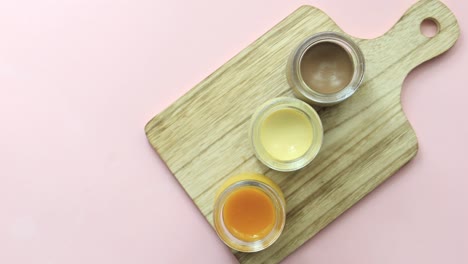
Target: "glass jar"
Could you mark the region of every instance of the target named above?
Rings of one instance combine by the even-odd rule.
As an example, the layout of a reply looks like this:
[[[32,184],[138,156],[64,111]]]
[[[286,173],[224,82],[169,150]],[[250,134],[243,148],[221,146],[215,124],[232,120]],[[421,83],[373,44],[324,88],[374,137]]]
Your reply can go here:
[[[265,249],[274,243],[279,237],[285,225],[286,212],[284,195],[279,187],[270,179],[264,175],[252,173],[245,173],[230,178],[222,185],[217,193],[213,213],[213,217],[215,229],[218,235],[226,245],[237,251],[246,252],[256,252]],[[271,202],[273,218],[270,228],[267,233],[257,236],[242,237],[233,232],[229,225],[229,220],[227,217],[227,205],[230,199],[232,200],[235,193],[243,190],[248,190],[257,192],[266,198]],[[238,211],[236,217],[243,217]],[[242,208],[245,208],[246,204],[241,204]],[[255,208],[257,211],[263,208]]]
[[[365,61],[364,56],[358,45],[355,42],[341,34],[334,32],[321,32],[310,37],[303,41],[291,54],[288,61],[286,73],[288,82],[297,97],[311,104],[323,106],[327,106],[339,103],[345,100],[355,93],[363,81],[365,69]],[[306,53],[311,50],[319,44],[326,44],[324,43],[334,44],[341,48],[347,53],[352,64],[352,76],[348,84],[339,91],[330,93],[325,93],[319,92],[308,86],[304,80],[301,71],[302,61]],[[327,69],[319,69],[326,75]]]
[[[287,172],[297,170],[302,168],[309,164],[317,155],[321,147],[323,139],[323,127],[319,116],[315,110],[308,104],[296,98],[280,97],[271,100],[260,106],[252,116],[250,130],[250,138],[256,157],[267,166],[275,170]],[[276,112],[285,109],[296,111],[302,115],[305,122],[308,122],[308,128],[310,124],[310,133],[311,140],[305,143],[306,148],[303,146],[293,146],[303,148],[303,154],[292,159],[282,159],[268,151],[262,139],[262,127],[266,119]],[[284,123],[285,128],[279,128],[277,133],[281,133],[285,134],[292,132],[287,129],[288,122]]]

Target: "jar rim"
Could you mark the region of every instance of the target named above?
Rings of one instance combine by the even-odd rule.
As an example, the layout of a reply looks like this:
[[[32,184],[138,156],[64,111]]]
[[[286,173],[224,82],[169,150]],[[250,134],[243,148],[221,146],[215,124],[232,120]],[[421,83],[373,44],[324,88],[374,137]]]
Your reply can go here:
[[[257,252],[266,248],[273,244],[280,236],[284,228],[286,216],[286,207],[285,202],[281,195],[270,186],[264,182],[252,179],[247,179],[238,181],[230,185],[219,194],[214,205],[213,216],[215,229],[218,235],[226,245],[238,251],[245,252]],[[271,200],[274,206],[276,215],[275,220],[275,224],[270,232],[264,237],[258,240],[252,241],[244,241],[231,234],[225,225],[223,215],[224,206],[230,194],[231,194],[235,191],[247,187],[251,187],[256,188],[264,192]]]
[[[295,94],[300,98],[312,104],[327,106],[339,103],[347,99],[355,93],[360,86],[364,78],[365,66],[365,59],[361,50],[357,44],[349,38],[340,33],[328,31],[315,34],[304,40],[290,55],[287,68],[287,79]],[[337,92],[328,94],[321,93],[316,91],[307,85],[302,77],[301,70],[301,65],[302,59],[306,52],[315,46],[322,43],[331,43],[336,45],[343,49],[347,53],[351,60],[353,65],[353,75],[347,86]]]
[[[277,97],[266,102],[258,108],[252,116],[249,134],[254,152],[257,158],[265,165],[274,170],[286,172],[298,170],[308,165],[317,155],[322,145],[323,137],[323,128],[321,120],[316,111],[308,104],[298,99],[289,97]],[[281,109],[286,109],[291,108],[299,111],[306,116],[312,127],[313,138],[308,150],[301,156],[292,160],[278,160],[267,152],[261,143],[260,134],[260,128],[262,123],[269,114]]]

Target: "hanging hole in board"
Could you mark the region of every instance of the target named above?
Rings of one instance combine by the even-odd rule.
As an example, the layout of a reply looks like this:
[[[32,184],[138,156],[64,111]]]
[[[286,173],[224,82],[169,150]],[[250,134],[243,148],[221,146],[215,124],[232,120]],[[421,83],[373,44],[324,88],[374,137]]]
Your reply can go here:
[[[438,21],[432,18],[425,18],[421,23],[420,27],[421,33],[425,36],[429,38],[431,38],[435,36],[439,33],[440,28]]]

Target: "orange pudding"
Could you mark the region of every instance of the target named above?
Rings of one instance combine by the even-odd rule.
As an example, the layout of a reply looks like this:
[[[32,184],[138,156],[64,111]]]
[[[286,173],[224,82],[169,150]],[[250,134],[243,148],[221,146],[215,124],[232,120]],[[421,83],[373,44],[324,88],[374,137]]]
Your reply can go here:
[[[285,208],[285,200],[281,189],[270,179],[264,175],[253,173],[245,173],[232,177],[228,178],[220,187],[216,195],[213,213],[213,222],[216,232],[226,245],[238,251],[245,252],[256,252],[266,248],[276,241],[280,235],[284,227],[286,215]]]
[[[241,240],[246,241],[253,241],[261,239],[270,233],[274,226],[276,221],[276,215],[274,205],[270,197],[263,191],[255,187],[244,187],[234,191],[227,197],[223,210],[223,218],[225,226],[232,235]]]

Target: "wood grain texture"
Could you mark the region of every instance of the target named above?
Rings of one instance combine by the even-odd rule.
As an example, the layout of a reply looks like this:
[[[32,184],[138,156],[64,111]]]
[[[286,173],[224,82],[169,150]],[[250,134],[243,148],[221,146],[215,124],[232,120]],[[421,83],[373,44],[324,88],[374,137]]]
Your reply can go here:
[[[254,172],[266,174],[279,184],[285,194],[287,203],[287,221],[283,234],[270,248],[258,253],[233,252],[241,263],[277,263],[292,252],[408,162],[416,153],[418,148],[417,139],[401,108],[400,95],[403,80],[413,68],[449,49],[459,37],[459,29],[455,17],[445,5],[436,0],[422,0],[410,8],[391,30],[379,38],[367,40],[350,37],[357,42],[365,55],[366,71],[363,85],[350,99],[336,106],[318,109],[323,122],[325,133],[322,150],[314,161],[302,170],[289,173],[280,173],[267,168],[255,158],[248,136],[250,118],[256,107],[268,100],[280,96],[293,96],[291,89],[287,84],[285,72],[287,59],[292,50],[310,35],[324,31],[344,32],[321,10],[308,6],[302,6],[221,67],[148,123],[145,129],[148,139],[188,194],[211,224],[215,191],[226,178],[242,172]],[[439,25],[440,31],[434,38],[427,38],[420,33],[420,23],[427,18],[433,18]]]

